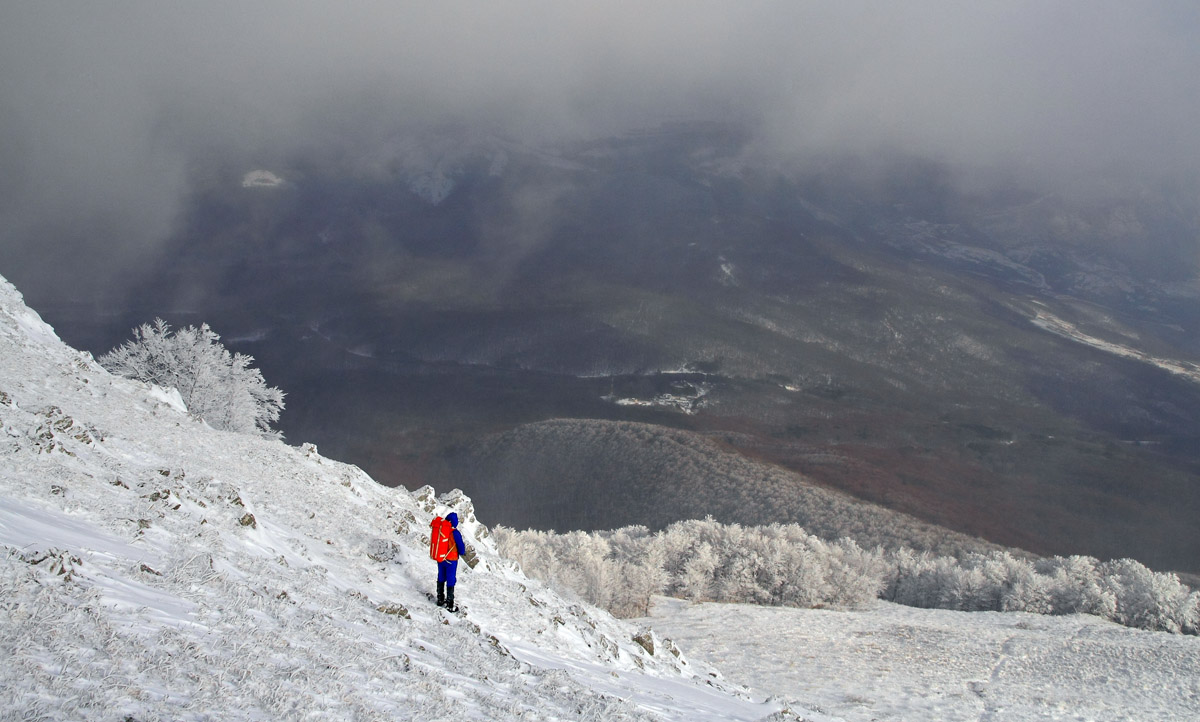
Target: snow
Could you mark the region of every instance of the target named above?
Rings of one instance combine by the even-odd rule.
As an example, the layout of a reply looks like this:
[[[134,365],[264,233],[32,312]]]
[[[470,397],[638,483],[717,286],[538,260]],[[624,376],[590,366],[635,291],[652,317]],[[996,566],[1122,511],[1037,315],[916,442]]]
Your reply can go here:
[[[746,685],[756,694],[803,702],[807,707],[849,722],[881,720],[1157,720],[1200,720],[1200,638],[1130,629],[1086,615],[1055,617],[1018,613],[968,612],[918,609],[881,602],[865,611],[774,608],[712,603],[697,604],[659,597],[647,622],[673,639],[691,658],[722,669],[730,682]]]
[[[1200,383],[1200,366],[1192,362],[1159,358],[1134,348],[1121,344],[1110,342],[1085,333],[1070,323],[1052,314],[1038,303],[1039,308],[1035,310],[1035,314],[1030,322],[1044,330],[1072,341],[1115,355],[1149,364],[1194,382]]]
[[[283,185],[285,181],[280,177],[271,171],[259,169],[247,173],[243,176],[242,185],[245,188],[268,188],[277,187]]]
[[[720,273],[718,279],[721,284],[725,286],[739,286],[740,284],[737,277],[735,265],[727,261],[724,257],[719,257],[719,263]]]
[[[125,557],[151,563],[159,563],[152,550],[138,549],[119,537],[107,533],[85,519],[73,517],[49,508],[18,499],[7,498],[4,508],[0,508],[0,544],[11,547],[64,548],[75,554],[91,552],[112,557]]]
[[[172,387],[167,389],[151,384],[148,390],[149,397],[159,401],[167,406],[185,414],[189,411],[178,390]]]
[[[315,447],[214,430],[184,413],[175,393],[110,375],[88,356],[63,345],[5,280],[0,281],[0,660],[0,719],[272,720],[313,719],[389,720],[422,717],[468,720],[764,720],[781,708],[725,686],[707,667],[676,656],[658,637],[653,655],[634,639],[644,630],[527,579],[512,562],[498,556],[469,499],[460,493],[383,488],[359,469],[320,456]],[[427,554],[428,522],[456,510],[465,539],[478,550],[479,566],[460,569],[457,599],[467,610],[465,617],[447,613],[427,601],[437,573]]]
[[[862,612],[768,608],[658,600],[651,619],[623,621],[524,576],[514,563],[498,555],[470,500],[460,493],[383,488],[358,468],[322,457],[315,447],[214,430],[186,414],[173,393],[110,375],[85,354],[67,347],[0,277],[0,658],[0,719],[171,720],[733,720],[776,722],[791,720],[1188,720],[1200,718],[1200,639],[1138,631],[1090,618],[918,610],[884,604]],[[457,597],[467,614],[451,615],[427,601],[436,575],[426,552],[429,519],[457,511],[463,536],[479,553],[477,568],[460,567]]]
[[[45,323],[35,311],[26,307],[21,307],[10,311],[10,317],[24,337],[23,342],[28,345],[37,344],[52,344],[59,341],[57,335],[49,325]]]
[[[679,380],[672,384],[672,389],[679,393],[661,393],[649,399],[633,397],[617,397],[613,395],[605,395],[601,399],[621,406],[659,407],[692,416],[707,404],[707,397],[713,389],[710,383]],[[672,371],[659,371],[660,374],[686,374],[695,372],[685,369]]]

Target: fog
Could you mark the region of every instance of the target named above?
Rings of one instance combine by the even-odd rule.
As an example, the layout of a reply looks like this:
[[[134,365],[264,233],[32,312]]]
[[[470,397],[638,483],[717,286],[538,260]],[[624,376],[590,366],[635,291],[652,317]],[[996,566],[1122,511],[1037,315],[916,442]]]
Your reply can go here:
[[[364,153],[390,134],[432,123],[464,124],[536,144],[690,120],[733,121],[754,128],[756,148],[770,155],[907,153],[966,169],[1001,170],[1055,189],[1097,176],[1145,180],[1194,173],[1200,156],[1200,8],[1188,1],[1057,2],[1009,0],[907,3],[683,0],[587,3],[516,0],[512,2],[192,3],[6,3],[0,10],[0,244],[5,272],[39,283],[84,258],[96,274],[145,256],[171,229],[195,163],[216,153],[266,163],[299,150]]]

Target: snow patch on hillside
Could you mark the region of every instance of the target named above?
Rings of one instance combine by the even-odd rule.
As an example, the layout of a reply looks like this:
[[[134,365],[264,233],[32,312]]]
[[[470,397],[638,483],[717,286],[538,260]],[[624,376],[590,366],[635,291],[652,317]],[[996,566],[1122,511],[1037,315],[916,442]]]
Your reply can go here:
[[[270,171],[259,169],[247,173],[243,176],[242,187],[247,188],[269,188],[281,186],[285,183],[284,179]]]
[[[735,287],[741,285],[736,272],[737,270],[735,265],[727,260],[723,256],[718,258],[720,272],[718,278],[719,283],[724,286]]]
[[[1200,365],[1192,362],[1160,358],[1126,345],[1110,342],[1085,333],[1070,323],[1052,314],[1040,303],[1034,302],[1038,307],[1031,322],[1038,327],[1067,339],[1086,345],[1111,354],[1147,363],[1200,384]]]
[[[679,412],[688,415],[694,415],[707,404],[707,398],[713,387],[711,383],[680,380],[671,383],[672,392],[658,394],[649,398],[606,396],[600,397],[604,400],[619,406],[656,407]],[[686,369],[662,373],[690,373]]]

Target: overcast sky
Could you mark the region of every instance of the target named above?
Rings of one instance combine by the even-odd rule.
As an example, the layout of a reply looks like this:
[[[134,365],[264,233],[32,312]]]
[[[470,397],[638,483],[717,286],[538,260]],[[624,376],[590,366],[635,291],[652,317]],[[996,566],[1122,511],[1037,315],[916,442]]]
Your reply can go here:
[[[1117,169],[1144,175],[1200,169],[1200,4],[1192,0],[1002,0],[883,2],[778,0],[710,2],[702,0],[447,2],[203,2],[9,2],[0,8],[0,241],[13,250],[28,247],[32,234],[78,235],[90,227],[103,243],[130,249],[166,233],[184,190],[187,160],[214,147],[254,155],[335,143],[425,120],[477,124],[528,141],[594,135],[677,120],[730,119],[754,122],[764,147],[781,151],[902,150],[955,164],[1014,167],[1035,177],[1062,179]]]

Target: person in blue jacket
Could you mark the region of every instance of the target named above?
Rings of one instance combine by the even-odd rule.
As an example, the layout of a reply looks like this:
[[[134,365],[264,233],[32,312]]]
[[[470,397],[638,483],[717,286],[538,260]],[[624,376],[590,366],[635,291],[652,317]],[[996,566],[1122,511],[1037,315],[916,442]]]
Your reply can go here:
[[[445,518],[453,528],[452,534],[455,547],[447,557],[445,561],[438,562],[437,601],[438,606],[443,606],[449,611],[454,612],[458,611],[454,601],[454,593],[458,558],[465,554],[465,546],[461,534],[457,528],[459,519],[456,513],[451,512]]]

